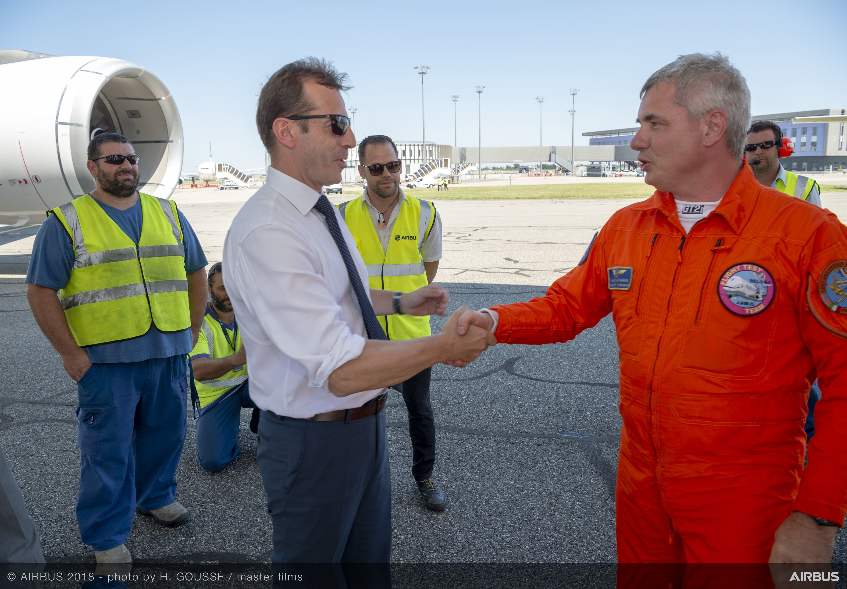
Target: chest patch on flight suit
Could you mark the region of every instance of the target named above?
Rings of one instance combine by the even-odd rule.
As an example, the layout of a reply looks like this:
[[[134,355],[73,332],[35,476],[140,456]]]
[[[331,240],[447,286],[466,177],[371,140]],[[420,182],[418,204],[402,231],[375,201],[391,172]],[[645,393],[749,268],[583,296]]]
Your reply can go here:
[[[631,286],[633,271],[632,267],[610,267],[607,269],[608,273],[608,290],[629,290]]]
[[[718,283],[718,295],[725,308],[735,315],[744,316],[751,316],[763,312],[772,302],[775,292],[775,285],[771,275],[764,267],[750,263],[743,263],[731,266],[722,275]]]
[[[836,313],[847,314],[847,261],[841,260],[833,263],[824,270],[819,281],[819,291],[824,304],[828,309]]]

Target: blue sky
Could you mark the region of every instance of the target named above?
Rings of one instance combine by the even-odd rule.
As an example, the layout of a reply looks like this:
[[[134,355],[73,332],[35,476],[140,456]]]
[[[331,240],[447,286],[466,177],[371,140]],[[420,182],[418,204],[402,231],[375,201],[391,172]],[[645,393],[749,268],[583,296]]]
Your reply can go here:
[[[348,108],[357,107],[354,130],[359,137],[384,132],[399,140],[421,139],[420,78],[412,67],[424,63],[432,68],[425,81],[427,139],[449,144],[453,143],[453,94],[461,95],[457,110],[458,145],[477,145],[477,97],[473,88],[481,83],[483,145],[538,145],[538,96],[543,96],[544,144],[570,144],[570,87],[580,89],[576,99],[576,145],[587,144],[583,131],[633,126],[641,84],[652,72],[682,53],[723,51],[748,79],[754,114],[847,106],[847,3],[842,0],[781,1],[637,2],[440,2],[273,2],[269,1],[215,2],[151,1],[107,2],[0,0],[0,46],[63,55],[92,55],[124,58],[154,72],[169,88],[177,101],[184,127],[186,173],[207,157],[211,140],[215,158],[245,168],[262,167],[265,158],[254,125],[256,97],[266,78],[283,64],[306,55],[324,56],[349,75],[353,88],[345,97]]]

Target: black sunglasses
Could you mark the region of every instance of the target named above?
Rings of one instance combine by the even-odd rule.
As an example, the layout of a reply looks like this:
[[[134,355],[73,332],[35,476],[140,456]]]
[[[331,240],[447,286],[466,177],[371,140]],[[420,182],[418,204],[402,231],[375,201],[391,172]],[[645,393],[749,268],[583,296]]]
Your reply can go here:
[[[343,136],[350,127],[351,124],[349,116],[338,114],[318,114],[316,115],[291,115],[283,117],[292,120],[300,120],[321,119],[325,118],[330,120],[332,133],[338,136]]]
[[[371,175],[375,176],[379,176],[383,174],[384,169],[388,169],[389,173],[397,173],[401,171],[402,165],[401,160],[394,160],[384,164],[380,163],[377,163],[365,166]]]
[[[93,158],[91,161],[103,160],[107,163],[113,165],[122,165],[127,160],[132,165],[137,165],[141,158],[136,154],[125,155],[119,154],[111,154],[113,155],[102,156],[97,158]]]
[[[758,148],[765,150],[772,148],[776,145],[776,141],[772,140],[768,140],[763,142],[757,143],[746,144],[744,148],[745,152],[754,152]]]

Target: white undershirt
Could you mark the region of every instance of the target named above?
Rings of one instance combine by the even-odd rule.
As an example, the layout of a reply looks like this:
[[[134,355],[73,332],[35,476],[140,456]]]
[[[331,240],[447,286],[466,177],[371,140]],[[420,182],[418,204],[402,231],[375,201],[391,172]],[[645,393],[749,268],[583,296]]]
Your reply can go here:
[[[694,202],[675,199],[679,220],[687,235],[696,223],[710,214],[719,205],[720,201],[706,202]]]

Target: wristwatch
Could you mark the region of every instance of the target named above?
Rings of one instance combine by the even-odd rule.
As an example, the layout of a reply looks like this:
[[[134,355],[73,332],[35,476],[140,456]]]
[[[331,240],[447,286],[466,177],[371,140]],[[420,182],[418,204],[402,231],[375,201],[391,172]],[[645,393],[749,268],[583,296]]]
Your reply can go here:
[[[401,304],[401,300],[402,292],[394,292],[392,301],[393,305],[393,309],[394,313],[399,315],[403,315]]]

